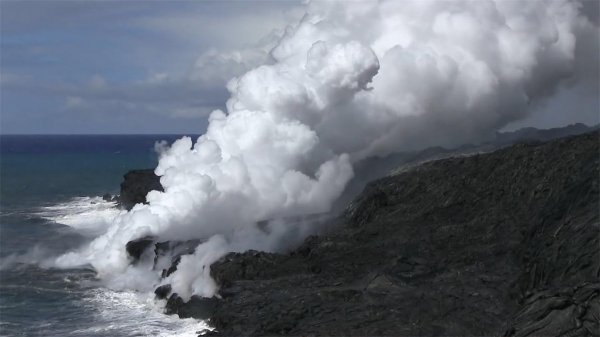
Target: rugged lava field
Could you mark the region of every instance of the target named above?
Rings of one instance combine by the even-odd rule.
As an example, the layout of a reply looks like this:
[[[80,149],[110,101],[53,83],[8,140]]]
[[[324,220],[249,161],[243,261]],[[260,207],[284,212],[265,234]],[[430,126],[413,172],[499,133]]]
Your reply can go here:
[[[600,251],[599,236],[599,132],[537,144],[520,144],[488,154],[429,162],[411,170],[373,182],[347,209],[339,229],[328,236],[308,238],[302,246],[287,255],[252,252],[228,255],[212,266],[212,275],[221,285],[222,300],[218,301],[210,319],[220,335],[509,335],[519,336],[544,335],[598,334],[599,329],[600,305],[599,296]]]

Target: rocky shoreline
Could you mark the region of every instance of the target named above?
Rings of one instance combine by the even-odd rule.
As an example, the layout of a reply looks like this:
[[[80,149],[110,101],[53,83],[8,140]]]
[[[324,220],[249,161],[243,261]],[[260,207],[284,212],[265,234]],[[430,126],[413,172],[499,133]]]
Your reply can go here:
[[[211,266],[211,274],[220,286],[218,298],[207,299],[194,296],[187,304],[165,285],[156,290],[157,297],[167,299],[167,313],[206,319],[217,329],[211,335],[243,336],[282,335],[366,335],[370,336],[427,335],[494,335],[517,336],[550,335],[597,335],[600,330],[600,252],[599,187],[600,133],[594,132],[543,143],[520,144],[490,153],[427,162],[370,183],[337,220],[337,229],[327,235],[308,237],[301,246],[286,254],[256,252],[230,253]],[[162,271],[164,277],[177,266],[179,256],[190,253],[197,242],[158,242],[152,238],[143,238],[129,243],[127,249],[134,263],[145,251],[157,257],[164,251],[174,252],[170,266]]]

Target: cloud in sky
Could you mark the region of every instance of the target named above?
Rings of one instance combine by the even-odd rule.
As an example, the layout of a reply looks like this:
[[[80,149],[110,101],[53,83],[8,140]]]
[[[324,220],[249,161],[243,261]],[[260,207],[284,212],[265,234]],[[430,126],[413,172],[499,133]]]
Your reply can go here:
[[[206,117],[214,108],[223,108],[229,94],[226,88],[228,80],[260,64],[270,62],[270,51],[289,24],[296,23],[304,12],[301,1],[191,1],[169,2],[127,1],[123,2],[89,1],[3,1],[1,5],[1,80],[0,133],[202,133],[206,126]],[[598,98],[596,93],[584,90],[581,83],[567,87],[545,104],[535,108],[531,116],[508,127],[531,125],[547,127],[578,121],[597,123]],[[594,0],[583,0],[582,11],[594,22],[598,22],[598,3]],[[594,48],[587,53],[592,56],[598,56],[597,44],[583,47]],[[597,89],[597,69],[588,72]],[[566,114],[563,109],[576,107]],[[138,121],[143,115],[144,123]]]
[[[297,21],[299,1],[223,2],[120,2],[28,1],[24,2],[2,2],[1,48],[2,133],[201,133],[206,125],[206,117],[212,110],[223,107],[228,96],[226,81],[266,60],[270,47],[282,33],[287,23]],[[142,115],[145,123],[138,123]]]

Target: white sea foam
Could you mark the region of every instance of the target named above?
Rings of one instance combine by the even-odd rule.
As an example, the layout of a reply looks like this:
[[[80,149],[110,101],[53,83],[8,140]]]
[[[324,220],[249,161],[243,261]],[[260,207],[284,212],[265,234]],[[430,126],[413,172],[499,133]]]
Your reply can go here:
[[[116,206],[116,202],[106,201],[99,197],[76,197],[63,203],[41,207],[35,214],[40,217],[54,222],[68,226],[87,236],[95,236],[103,234],[114,220],[121,212]]]
[[[122,211],[118,209],[116,203],[103,200],[101,197],[76,197],[62,203],[43,206],[32,212],[27,211],[27,216],[39,217],[43,219],[67,226],[76,231],[77,233],[87,237],[94,237],[104,234],[114,220]],[[30,247],[26,252],[13,254],[0,258],[0,270],[6,270],[11,268],[16,264],[35,264],[45,268],[56,267],[55,258],[56,250],[48,247],[48,244],[38,244]]]
[[[116,291],[100,288],[91,290],[83,300],[83,305],[92,312],[97,312],[89,327],[73,331],[72,334],[77,336],[98,335],[135,335],[168,337],[166,336],[196,337],[198,332],[211,328],[204,322],[193,319],[181,319],[175,315],[170,316],[163,313],[165,302],[154,300],[154,293],[142,293],[127,291]]]

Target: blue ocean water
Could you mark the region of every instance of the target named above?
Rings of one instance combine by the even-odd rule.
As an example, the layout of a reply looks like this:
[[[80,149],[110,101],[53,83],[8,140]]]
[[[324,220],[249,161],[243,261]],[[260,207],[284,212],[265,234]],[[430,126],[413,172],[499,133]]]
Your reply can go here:
[[[131,169],[156,167],[157,155],[153,149],[156,141],[165,140],[170,143],[181,136],[174,135],[154,135],[24,136],[2,135],[0,139],[0,336],[194,336],[199,323],[192,320],[182,320],[162,314],[162,306],[146,295],[107,289],[96,279],[95,272],[90,268],[63,270],[51,267],[53,258],[81,246],[93,238],[93,228],[98,225],[98,220],[118,212],[113,203],[103,201],[101,197],[104,193],[117,194],[123,174]]]

